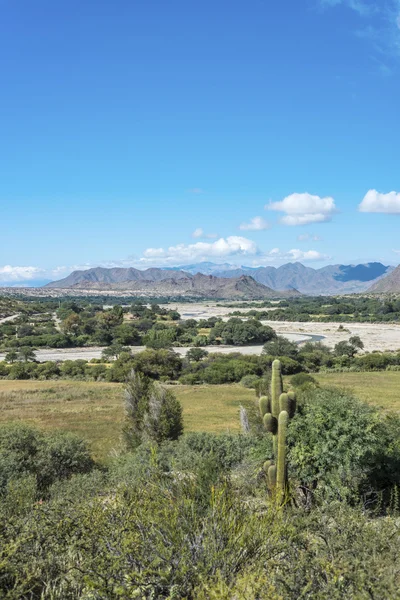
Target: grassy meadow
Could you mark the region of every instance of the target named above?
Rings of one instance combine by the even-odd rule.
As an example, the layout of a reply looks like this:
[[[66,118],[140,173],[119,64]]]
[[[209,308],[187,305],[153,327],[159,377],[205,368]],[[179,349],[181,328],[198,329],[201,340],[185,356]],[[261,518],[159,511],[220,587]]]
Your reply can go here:
[[[0,380],[0,422],[13,421],[23,421],[47,429],[57,428],[72,431],[90,441],[94,458],[105,459],[113,449],[119,449],[121,434],[121,427],[123,420],[123,384],[68,381],[28,381]],[[200,386],[174,386],[173,388],[183,407],[185,431],[205,431],[214,432],[239,431],[239,408],[241,404],[248,406],[254,403],[254,392],[239,385],[204,385]]]
[[[22,421],[33,424],[45,429],[62,429],[72,431],[89,441],[95,458],[104,460],[114,450],[118,450],[121,438],[121,427],[123,420],[123,384],[70,381],[28,381],[0,380],[0,422],[13,421]],[[247,408],[254,406],[255,392],[237,384],[227,385],[173,386],[173,388],[183,407],[185,431],[203,431],[214,432],[239,431],[239,408],[241,404]],[[400,411],[400,372],[364,372],[362,373],[332,373],[314,375],[320,384],[345,388],[361,399],[385,410]]]
[[[352,392],[355,396],[368,403],[378,407],[386,411],[400,411],[400,372],[390,371],[384,371],[385,372],[333,373],[317,374],[313,375],[318,382],[324,386],[338,386]]]

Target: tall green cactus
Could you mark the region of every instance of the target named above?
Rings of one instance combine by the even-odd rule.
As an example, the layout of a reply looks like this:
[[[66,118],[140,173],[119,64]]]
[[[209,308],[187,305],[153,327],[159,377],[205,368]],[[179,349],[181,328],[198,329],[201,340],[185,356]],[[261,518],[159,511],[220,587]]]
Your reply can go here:
[[[283,394],[283,386],[281,370],[281,364],[279,360],[274,360],[272,364],[271,400],[265,396],[261,397],[259,401],[259,408],[265,429],[273,435],[273,448],[274,460],[265,461],[264,468],[267,474],[270,488],[276,490],[278,500],[282,501],[285,495],[287,484],[286,446],[287,430],[289,419],[293,417],[296,409],[296,396],[294,390]]]

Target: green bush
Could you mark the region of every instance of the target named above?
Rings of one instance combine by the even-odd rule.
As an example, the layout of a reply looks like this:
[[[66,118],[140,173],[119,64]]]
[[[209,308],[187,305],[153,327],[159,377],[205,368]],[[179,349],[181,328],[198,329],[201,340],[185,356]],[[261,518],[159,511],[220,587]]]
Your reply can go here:
[[[9,482],[30,475],[36,476],[38,491],[44,494],[49,486],[59,479],[64,479],[75,473],[84,473],[90,471],[94,465],[86,444],[75,435],[67,433],[58,433],[44,434],[29,426],[21,424],[10,424],[0,426],[0,494],[5,491]]]
[[[255,389],[258,384],[259,384],[260,378],[259,376],[255,375],[246,375],[241,379],[240,384],[243,386],[250,389]]]
[[[338,389],[324,389],[308,389],[301,395],[297,413],[291,422],[288,432],[289,452],[288,461],[293,479],[298,482],[307,499],[315,492],[316,496],[354,501],[372,496],[400,482],[400,445],[397,441],[400,437],[400,419],[389,421],[373,408]]]
[[[299,373],[293,376],[292,376],[290,380],[290,384],[295,387],[300,387],[306,385],[310,385],[317,386],[319,385],[316,379],[310,375],[306,373]]]

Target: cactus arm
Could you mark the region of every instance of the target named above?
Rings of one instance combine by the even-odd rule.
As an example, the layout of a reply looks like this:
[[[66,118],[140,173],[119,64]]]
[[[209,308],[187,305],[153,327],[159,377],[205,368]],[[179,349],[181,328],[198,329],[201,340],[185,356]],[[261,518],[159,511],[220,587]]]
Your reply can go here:
[[[271,392],[271,411],[273,415],[277,418],[279,415],[279,398],[283,391],[283,384],[281,370],[281,364],[279,360],[274,360],[272,364]]]
[[[264,426],[266,430],[274,435],[274,437],[276,436],[278,429],[278,420],[270,413],[266,413],[264,416],[263,420]]]
[[[259,407],[261,418],[263,418],[265,414],[271,412],[270,410],[270,406],[269,399],[267,396],[262,396],[259,400]]]
[[[275,464],[273,464],[269,466],[268,471],[268,479],[270,488],[273,489],[275,488],[277,481],[277,468]]]
[[[296,393],[292,390],[288,392],[289,404],[289,416],[291,419],[294,415],[296,410],[297,404]]]
[[[286,489],[286,479],[287,475],[286,468],[286,446],[287,428],[289,419],[289,415],[287,411],[282,411],[279,416],[278,423],[278,452],[276,482],[277,480],[277,491],[280,500],[283,500]]]

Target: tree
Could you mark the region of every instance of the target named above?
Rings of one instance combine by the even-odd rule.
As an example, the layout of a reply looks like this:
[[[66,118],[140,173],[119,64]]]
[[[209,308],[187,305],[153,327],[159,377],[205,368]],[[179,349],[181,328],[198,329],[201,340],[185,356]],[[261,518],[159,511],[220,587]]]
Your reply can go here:
[[[186,357],[189,361],[199,362],[200,361],[207,356],[208,356],[208,352],[205,350],[199,347],[194,347],[196,348],[192,348],[187,352]]]
[[[351,338],[350,336],[349,342],[353,347],[360,350],[364,348],[364,344],[359,336],[352,336]]]
[[[10,350],[5,356],[5,361],[12,364],[18,360],[18,352],[17,354],[16,350]]]
[[[295,343],[290,341],[286,338],[282,336],[277,336],[276,339],[269,341],[264,345],[262,353],[275,357],[282,357],[286,356],[290,358],[296,359],[298,355],[298,347]]]
[[[33,348],[32,348],[28,346],[24,346],[19,348],[18,354],[19,358],[23,360],[25,362],[31,361],[35,361],[36,360],[36,356]]]
[[[102,358],[105,360],[109,360],[118,359],[122,352],[131,354],[130,349],[125,347],[121,344],[115,343],[103,349],[102,354]]]
[[[175,328],[157,329],[153,328],[144,336],[143,341],[145,345],[149,348],[157,349],[168,348],[172,347],[173,344],[176,339],[176,332]]]
[[[81,319],[79,315],[75,312],[71,312],[61,323],[61,329],[65,334],[69,334],[76,335],[78,332],[81,325]]]
[[[125,407],[126,423],[123,430],[125,439],[129,448],[135,448],[147,439],[159,443],[165,440],[176,440],[183,432],[182,407],[173,393],[143,375],[132,370],[127,380],[125,388]]]

